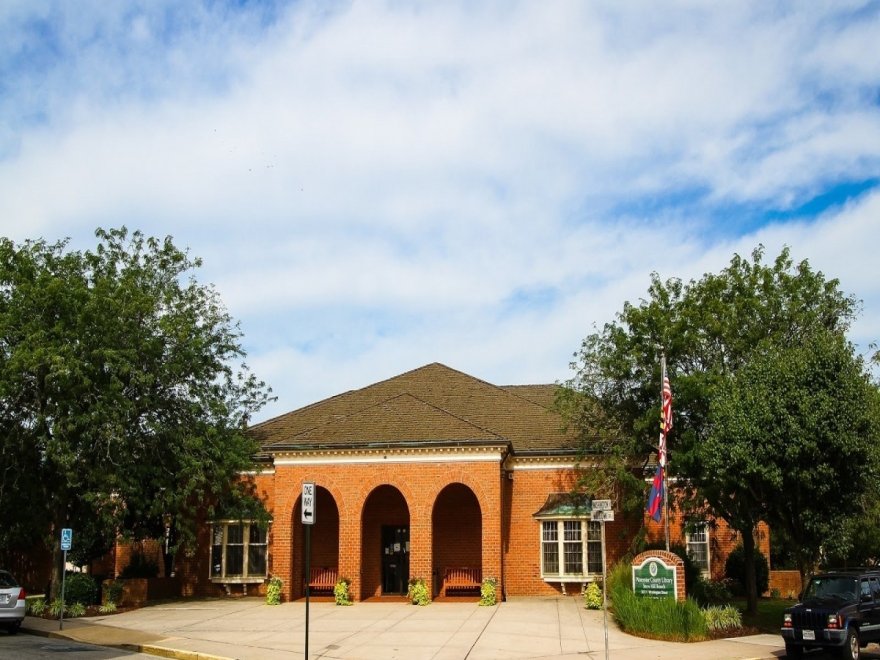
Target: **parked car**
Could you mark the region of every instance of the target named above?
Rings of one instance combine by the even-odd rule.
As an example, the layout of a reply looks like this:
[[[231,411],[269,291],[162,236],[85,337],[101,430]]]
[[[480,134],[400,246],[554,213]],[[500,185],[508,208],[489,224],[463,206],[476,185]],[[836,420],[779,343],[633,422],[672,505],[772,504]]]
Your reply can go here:
[[[787,658],[801,658],[805,649],[818,648],[835,651],[845,660],[858,660],[861,649],[871,642],[880,642],[880,571],[872,569],[825,572],[812,577],[801,597],[801,602],[785,610],[781,632],[786,648]]]
[[[11,635],[16,633],[24,620],[26,609],[26,592],[9,572],[0,569],[0,627],[5,627]]]

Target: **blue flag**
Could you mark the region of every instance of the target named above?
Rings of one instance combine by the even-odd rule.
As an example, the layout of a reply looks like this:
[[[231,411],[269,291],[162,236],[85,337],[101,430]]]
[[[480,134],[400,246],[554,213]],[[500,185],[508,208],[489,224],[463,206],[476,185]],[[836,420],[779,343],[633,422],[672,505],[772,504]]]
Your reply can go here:
[[[646,507],[648,514],[658,523],[662,516],[664,493],[664,475],[662,465],[658,465],[656,470]]]

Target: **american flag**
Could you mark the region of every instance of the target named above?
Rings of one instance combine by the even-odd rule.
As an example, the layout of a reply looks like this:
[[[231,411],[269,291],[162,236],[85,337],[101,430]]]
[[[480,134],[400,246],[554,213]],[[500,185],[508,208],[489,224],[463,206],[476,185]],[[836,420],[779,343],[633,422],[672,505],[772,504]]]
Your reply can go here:
[[[664,373],[663,380],[661,400],[660,423],[660,437],[658,451],[658,460],[661,466],[665,468],[667,461],[667,449],[666,442],[667,436],[672,427],[672,395],[670,382],[668,377]]]

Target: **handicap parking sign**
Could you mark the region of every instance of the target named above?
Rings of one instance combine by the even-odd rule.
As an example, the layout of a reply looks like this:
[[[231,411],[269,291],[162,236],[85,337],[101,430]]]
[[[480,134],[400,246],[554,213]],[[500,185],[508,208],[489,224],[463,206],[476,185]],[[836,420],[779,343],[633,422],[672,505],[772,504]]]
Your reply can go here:
[[[61,550],[66,551],[70,550],[72,545],[72,528],[63,528],[61,531]]]

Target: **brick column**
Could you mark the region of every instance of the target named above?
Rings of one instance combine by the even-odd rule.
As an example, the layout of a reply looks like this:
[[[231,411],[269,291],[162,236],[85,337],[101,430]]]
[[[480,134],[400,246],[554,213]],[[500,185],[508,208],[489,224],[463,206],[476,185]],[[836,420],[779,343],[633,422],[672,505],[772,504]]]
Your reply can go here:
[[[430,504],[422,502],[415,506],[410,506],[410,561],[409,570],[410,578],[423,578],[426,582],[429,592],[433,592],[433,543],[432,508]]]

